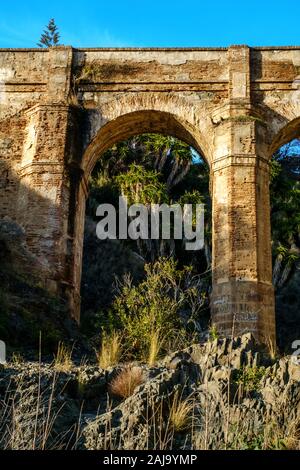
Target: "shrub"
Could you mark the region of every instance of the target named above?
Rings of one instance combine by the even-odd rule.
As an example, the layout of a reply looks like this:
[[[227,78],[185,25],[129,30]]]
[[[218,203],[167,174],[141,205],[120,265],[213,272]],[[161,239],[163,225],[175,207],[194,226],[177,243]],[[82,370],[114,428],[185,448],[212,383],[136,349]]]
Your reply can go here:
[[[264,375],[266,371],[265,367],[244,367],[239,370],[236,382],[240,387],[241,385],[242,390],[246,392],[250,392],[259,391],[260,387],[260,382]]]
[[[176,337],[185,338],[187,345],[191,339],[191,336],[184,327],[181,315],[182,311],[186,312],[189,308],[190,292],[194,287],[186,286],[187,280],[190,273],[190,268],[177,269],[177,263],[172,259],[163,258],[159,261],[145,266],[146,279],[138,285],[134,286],[129,276],[125,277],[118,287],[118,294],[112,306],[109,318],[114,318],[115,326],[124,332],[124,338],[126,350],[129,357],[134,357],[145,361],[149,361],[149,353],[154,347],[153,332],[160,332],[160,338],[174,338],[173,347],[176,343]],[[165,347],[165,342],[161,340],[161,348]]]

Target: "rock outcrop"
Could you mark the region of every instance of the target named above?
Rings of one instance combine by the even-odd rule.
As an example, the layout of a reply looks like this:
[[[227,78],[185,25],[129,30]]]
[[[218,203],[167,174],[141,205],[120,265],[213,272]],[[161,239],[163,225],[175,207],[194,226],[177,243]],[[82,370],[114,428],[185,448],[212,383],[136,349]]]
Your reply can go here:
[[[49,414],[47,410],[50,402],[53,425],[46,441],[46,448],[53,448],[61,436],[65,436],[63,448],[96,449],[291,449],[299,448],[300,438],[300,365],[295,357],[288,356],[273,360],[267,352],[257,345],[251,334],[232,339],[220,339],[202,344],[197,344],[169,356],[154,368],[139,364],[127,366],[142,369],[143,381],[128,398],[122,399],[112,395],[110,385],[125,366],[121,365],[105,371],[94,365],[74,366],[70,370],[58,372],[52,365],[23,364],[7,366],[1,373],[0,388],[1,399],[5,400],[9,382],[11,390],[16,383],[19,396],[15,396],[15,409],[23,409],[21,422],[25,427],[21,434],[26,436],[26,443],[22,441],[18,448],[24,448],[29,441],[32,430],[26,423],[26,409],[34,413],[39,387],[42,398],[43,412],[39,411],[39,426],[43,423]],[[184,414],[182,404],[188,405]]]

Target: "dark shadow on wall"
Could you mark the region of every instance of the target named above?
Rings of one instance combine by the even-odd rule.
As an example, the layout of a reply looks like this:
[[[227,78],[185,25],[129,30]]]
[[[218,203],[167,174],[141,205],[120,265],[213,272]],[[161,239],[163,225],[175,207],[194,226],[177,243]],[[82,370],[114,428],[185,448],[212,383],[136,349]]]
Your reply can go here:
[[[291,277],[286,285],[276,293],[276,317],[277,327],[278,345],[281,351],[291,354],[296,351],[292,347],[293,342],[300,339],[300,263],[298,263]]]
[[[0,339],[6,342],[8,352],[17,351],[36,361],[41,337],[42,353],[55,353],[60,341],[68,342],[77,337],[77,327],[71,319],[68,310],[68,304],[64,296],[52,294],[46,288],[46,280],[49,274],[42,259],[31,250],[27,242],[27,236],[30,232],[30,224],[34,223],[34,218],[28,217],[30,223],[26,226],[26,218],[32,202],[35,207],[39,207],[51,216],[55,209],[51,201],[23,185],[15,174],[2,161],[0,171],[0,245],[1,249],[0,258]],[[19,194],[26,195],[27,207],[22,224],[18,223],[17,210],[17,199]],[[40,232],[40,240],[41,244],[49,242]]]

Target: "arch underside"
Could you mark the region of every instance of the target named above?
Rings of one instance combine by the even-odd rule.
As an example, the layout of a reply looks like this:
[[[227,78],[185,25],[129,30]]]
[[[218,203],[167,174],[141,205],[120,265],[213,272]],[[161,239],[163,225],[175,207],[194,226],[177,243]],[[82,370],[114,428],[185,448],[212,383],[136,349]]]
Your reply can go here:
[[[135,111],[118,117],[110,121],[101,128],[87,149],[83,157],[82,166],[87,178],[90,175],[97,161],[101,155],[115,144],[134,136],[146,133],[157,133],[175,137],[185,142],[201,154],[202,157],[206,158],[202,137],[199,132],[195,129],[187,122],[182,122],[179,118],[168,112],[152,110],[143,110],[141,111]]]
[[[273,141],[270,147],[270,157],[282,146],[286,144],[295,139],[300,138],[300,117],[298,117],[287,123],[277,134],[273,140]]]

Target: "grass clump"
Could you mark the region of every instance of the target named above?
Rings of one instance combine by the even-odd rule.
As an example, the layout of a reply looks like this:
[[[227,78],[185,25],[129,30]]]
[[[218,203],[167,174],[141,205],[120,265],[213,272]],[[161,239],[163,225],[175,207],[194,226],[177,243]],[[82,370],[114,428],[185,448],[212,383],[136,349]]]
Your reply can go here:
[[[209,330],[209,340],[212,342],[218,339],[219,339],[220,336],[216,325],[211,325],[210,329]]]
[[[127,366],[114,378],[110,384],[109,389],[110,394],[116,397],[120,398],[125,399],[133,395],[136,388],[144,382],[144,378],[142,368],[135,366]]]
[[[98,364],[100,368],[105,369],[115,366],[120,361],[121,355],[121,336],[118,332],[114,331],[110,334],[104,332],[102,338],[102,342],[100,351],[97,355]]]
[[[194,405],[192,401],[187,399],[184,401],[177,391],[174,396],[170,410],[170,416],[169,418],[171,427],[173,428],[174,432],[182,432],[187,430],[191,427],[192,421],[192,416]]]
[[[59,372],[68,372],[72,369],[73,365],[72,356],[72,349],[71,349],[63,343],[61,341],[58,345],[57,352],[54,359],[54,369]]]
[[[159,329],[155,331],[152,331],[150,337],[149,352],[148,359],[147,364],[148,362],[149,367],[153,367],[156,363],[159,357],[159,354],[163,344],[163,341],[161,337]]]

